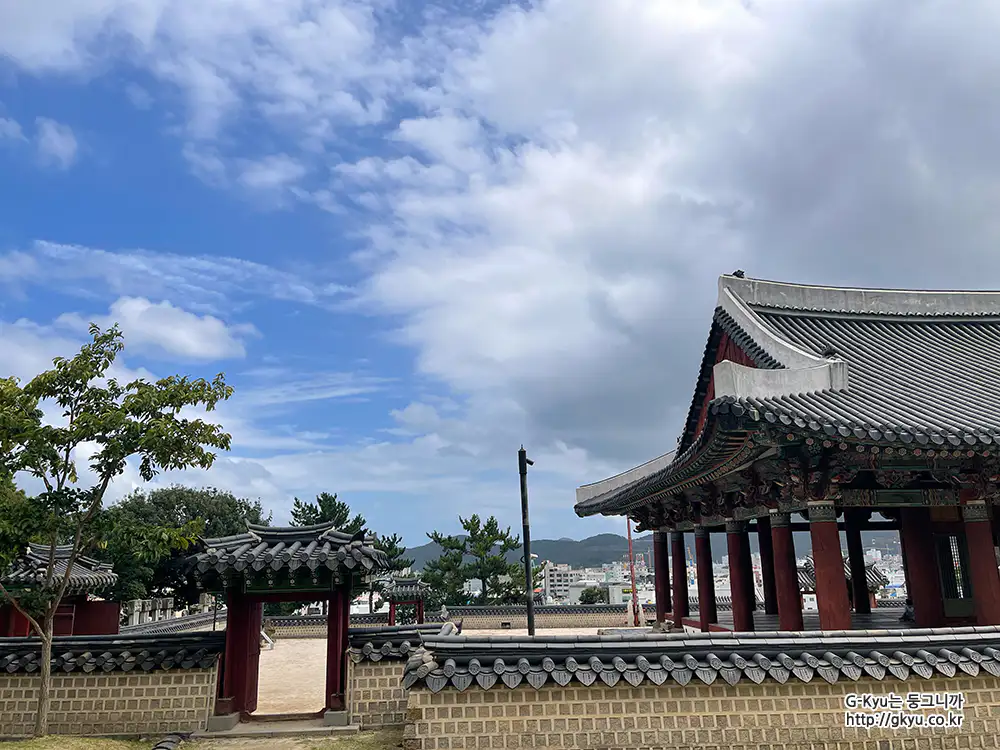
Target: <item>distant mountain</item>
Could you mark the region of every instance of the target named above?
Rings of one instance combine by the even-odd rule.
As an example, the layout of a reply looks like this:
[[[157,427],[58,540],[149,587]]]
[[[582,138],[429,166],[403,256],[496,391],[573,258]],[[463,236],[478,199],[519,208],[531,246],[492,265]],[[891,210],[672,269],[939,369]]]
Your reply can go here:
[[[626,537],[608,533],[596,535],[579,541],[564,538],[556,540],[539,539],[532,541],[532,553],[538,556],[538,560],[571,565],[575,568],[599,567],[603,564],[627,559],[628,542]],[[899,551],[898,533],[893,531],[862,532],[863,547]],[[439,546],[432,542],[421,546],[407,549],[407,556],[414,559],[413,570],[420,570],[428,560],[437,558],[441,553]],[[633,549],[635,554],[652,554],[652,533],[633,537]],[[725,534],[712,534],[713,558],[719,562],[728,554]],[[801,557],[811,553],[810,535],[806,532],[795,532],[794,539],[797,556]],[[523,555],[520,548],[507,554],[509,562],[518,562]],[[692,559],[694,554],[694,535],[687,534],[686,543]],[[751,550],[756,553],[758,549],[756,534],[750,534]],[[846,542],[842,536],[842,545],[846,550]]]

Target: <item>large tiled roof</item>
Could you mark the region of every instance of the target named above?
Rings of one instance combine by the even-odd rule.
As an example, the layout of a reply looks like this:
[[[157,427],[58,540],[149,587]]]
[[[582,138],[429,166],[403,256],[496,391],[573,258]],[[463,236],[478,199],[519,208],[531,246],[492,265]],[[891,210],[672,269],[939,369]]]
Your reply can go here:
[[[831,683],[843,680],[952,676],[961,673],[975,676],[981,671],[1000,677],[1000,627],[865,631],[840,631],[788,633],[627,634],[598,636],[472,637],[443,634],[422,636],[423,644],[406,662],[403,684],[406,689],[420,683],[430,690],[504,687],[513,688],[525,682],[538,689],[550,681],[558,685],[602,683],[612,687],[622,680],[636,687],[644,683],[659,685],[669,681],[684,685],[695,680],[709,685],[718,679],[733,685],[743,680],[759,683],[769,679],[781,683],[792,679],[807,682],[817,679]]]
[[[85,556],[78,556],[73,562],[67,589],[67,593],[103,592],[113,587],[118,580],[111,565]],[[45,583],[51,548],[45,545],[29,544],[24,553],[17,559],[3,579],[5,586],[16,587],[35,587]],[[72,545],[62,545],[55,548],[52,585],[57,585],[65,574],[72,551]]]
[[[719,299],[696,390],[678,450],[666,466],[657,460],[628,473],[624,484],[619,476],[579,488],[576,509],[579,515],[626,513],[653,493],[678,491],[709,476],[711,466],[721,466],[742,448],[735,428],[721,436],[700,425],[701,406],[712,386],[707,425],[722,417],[752,430],[754,423],[773,424],[802,435],[837,441],[857,440],[910,450],[955,449],[987,450],[1000,443],[1000,292],[942,292],[816,287],[725,276],[719,280]],[[739,344],[756,367],[725,361],[715,363],[722,334]]]
[[[56,637],[53,642],[51,664],[53,673],[109,671],[144,671],[178,669],[206,668],[212,666],[224,650],[225,633],[197,633],[193,634],[165,635],[161,634],[129,636],[78,636]],[[0,673],[36,673],[40,668],[40,639],[30,638],[0,638]]]
[[[375,547],[375,538],[362,531],[354,536],[335,530],[332,523],[303,527],[270,527],[248,524],[248,531],[237,535],[202,540],[198,550],[189,560],[195,577],[207,583],[214,578],[233,575],[251,578],[260,575],[270,578],[295,576],[300,571],[306,577],[314,577],[324,570],[336,573],[355,573],[366,575],[384,570],[389,566],[384,553]]]

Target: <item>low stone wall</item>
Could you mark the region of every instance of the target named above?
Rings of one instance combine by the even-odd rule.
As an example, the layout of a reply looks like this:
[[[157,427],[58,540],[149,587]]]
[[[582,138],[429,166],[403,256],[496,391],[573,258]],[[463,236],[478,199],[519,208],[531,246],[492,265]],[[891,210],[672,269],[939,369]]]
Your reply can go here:
[[[48,730],[53,734],[94,735],[148,735],[204,730],[215,703],[218,663],[225,644],[222,635],[160,636],[139,638],[107,637],[74,637],[54,639],[53,656],[52,699]],[[35,719],[39,684],[37,639],[25,638],[0,638],[0,737],[9,738],[30,735]]]
[[[348,680],[349,689],[348,700],[351,721],[363,730],[372,730],[405,725],[407,702],[407,693],[401,686],[405,661],[397,659],[377,662],[365,661],[358,663],[350,662]]]
[[[632,624],[628,620],[628,607],[624,605],[550,605],[535,607],[535,625],[537,630],[551,629],[582,628],[626,627]],[[527,629],[527,611],[525,606],[470,606],[448,608],[449,619],[462,622],[462,631],[513,629]],[[648,608],[651,615],[655,612],[655,608]]]
[[[691,636],[611,636],[575,642],[552,637],[534,640],[440,637],[428,637],[407,663],[403,685],[409,688],[404,746],[406,750],[549,747],[612,750],[771,748],[775,750],[845,750],[997,747],[1000,725],[1000,628],[955,629],[836,634],[800,633],[767,637],[702,634]],[[903,702],[910,693],[963,696],[964,705],[904,708],[895,715],[949,715],[961,718],[961,725],[938,728],[862,728],[845,726],[847,695],[899,696]]]
[[[730,748],[771,748],[785,750],[843,750],[996,747],[1000,701],[993,698],[1000,686],[1000,679],[987,676],[974,679],[922,680],[918,682],[862,680],[835,684],[784,683],[742,684],[637,687],[627,684],[564,688],[551,684],[536,690],[526,684],[513,690],[432,692],[416,688],[410,691],[404,749],[409,750],[546,747],[612,750],[696,750],[726,750]],[[963,690],[966,698],[961,729],[845,729],[844,697],[850,693],[905,694],[914,690],[930,693]]]
[[[455,632],[454,626],[449,623],[443,627],[439,625],[407,626],[352,629],[349,633],[348,704],[351,721],[365,730],[401,726],[406,722],[407,694],[402,685],[404,668],[411,653],[419,647],[421,633]]]

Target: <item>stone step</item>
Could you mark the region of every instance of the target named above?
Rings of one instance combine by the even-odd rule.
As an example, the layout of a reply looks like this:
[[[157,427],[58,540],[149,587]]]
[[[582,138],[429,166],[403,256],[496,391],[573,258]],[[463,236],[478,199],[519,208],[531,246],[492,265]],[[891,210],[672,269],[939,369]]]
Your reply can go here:
[[[322,719],[241,722],[229,730],[197,732],[191,738],[198,739],[250,738],[280,737],[343,736],[356,734],[360,731],[358,725],[334,726],[324,723]]]

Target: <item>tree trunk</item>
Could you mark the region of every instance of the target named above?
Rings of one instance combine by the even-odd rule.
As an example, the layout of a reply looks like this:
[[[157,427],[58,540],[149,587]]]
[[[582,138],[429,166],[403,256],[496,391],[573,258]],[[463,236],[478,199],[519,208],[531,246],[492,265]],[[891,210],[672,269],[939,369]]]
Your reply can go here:
[[[40,663],[40,677],[37,710],[33,736],[40,737],[48,735],[48,718],[51,696],[51,668],[52,638],[54,619],[52,614],[46,616],[43,626],[45,632],[40,635],[41,646]]]
[[[368,596],[369,610],[369,614],[372,614],[374,611],[373,601],[374,597],[374,589],[369,589]]]

